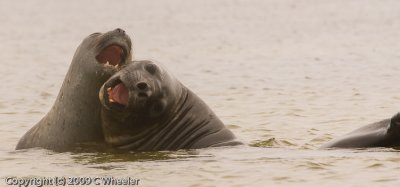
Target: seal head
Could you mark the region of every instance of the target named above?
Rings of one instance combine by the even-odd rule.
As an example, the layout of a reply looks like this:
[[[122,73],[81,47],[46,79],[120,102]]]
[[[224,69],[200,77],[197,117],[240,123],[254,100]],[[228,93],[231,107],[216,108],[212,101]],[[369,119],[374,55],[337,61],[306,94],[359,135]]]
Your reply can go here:
[[[99,93],[99,97],[103,106],[102,113],[102,125],[106,142],[112,145],[123,149],[147,151],[150,150],[170,150],[199,148],[222,145],[231,145],[242,144],[236,141],[234,135],[229,131],[204,102],[184,86],[174,77],[165,70],[161,65],[151,61],[133,61],[109,79],[102,87]]]
[[[21,138],[15,149],[20,149],[36,147],[40,147],[60,151],[67,151],[74,147],[77,143],[81,143],[93,141],[103,141],[104,139],[101,129],[100,122],[100,111],[101,105],[98,99],[98,91],[103,83],[113,74],[118,71],[132,59],[131,50],[131,40],[122,29],[117,29],[104,33],[94,33],[85,38],[76,51],[57,98],[51,110],[33,127]]]

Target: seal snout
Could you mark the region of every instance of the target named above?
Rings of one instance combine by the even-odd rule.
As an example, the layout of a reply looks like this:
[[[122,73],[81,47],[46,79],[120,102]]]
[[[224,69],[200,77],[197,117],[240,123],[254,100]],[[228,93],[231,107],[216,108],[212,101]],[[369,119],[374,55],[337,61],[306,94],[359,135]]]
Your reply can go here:
[[[116,30],[115,28],[115,32],[122,33],[120,34],[125,34],[125,30],[121,29],[122,28],[117,28]]]
[[[150,85],[148,83],[144,82],[139,82],[136,84],[137,96],[140,98],[148,98],[150,96],[151,92],[149,91],[150,87]]]
[[[107,69],[120,69],[120,67],[124,65],[132,59],[131,48],[132,50],[132,43],[130,37],[126,34],[124,30],[118,28],[111,31],[104,33],[105,34],[100,33],[96,33],[92,34],[90,38],[89,37],[91,43],[87,44],[87,47],[94,50],[93,56],[96,58],[97,63],[101,65]],[[92,57],[92,55],[89,56]]]
[[[101,100],[108,106],[117,109],[121,109],[125,108],[129,106],[131,102],[144,104],[152,95],[152,86],[147,81],[143,80],[132,83],[122,81],[119,76],[114,78],[105,83],[105,84],[101,91]]]

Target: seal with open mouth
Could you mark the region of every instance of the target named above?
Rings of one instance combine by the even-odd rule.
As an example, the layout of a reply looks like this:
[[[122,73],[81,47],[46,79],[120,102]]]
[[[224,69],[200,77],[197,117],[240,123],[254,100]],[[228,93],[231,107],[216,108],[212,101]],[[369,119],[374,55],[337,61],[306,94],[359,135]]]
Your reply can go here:
[[[324,144],[321,148],[356,148],[379,147],[400,147],[400,113],[398,113],[391,118],[392,119],[387,119],[374,123],[364,126],[349,133],[341,137],[336,138]]]
[[[103,34],[101,33],[94,33],[85,38],[76,51],[57,98],[51,110],[19,140],[16,149],[20,149],[36,147],[40,147],[58,151],[64,151],[69,150],[74,147],[77,143],[82,143],[94,141],[104,141],[104,137],[101,130],[100,113],[101,109],[101,105],[98,99],[98,92],[103,83],[123,66],[132,60],[131,49],[131,39],[126,35],[124,30],[118,28]]]
[[[133,61],[111,77],[102,87],[99,93],[100,100],[103,106],[101,114],[103,132],[107,143],[117,148],[140,151],[191,149],[219,146],[238,145],[243,143],[237,141],[233,133],[228,129],[225,126],[209,107],[196,95],[183,85],[163,68],[160,65],[150,61]]]

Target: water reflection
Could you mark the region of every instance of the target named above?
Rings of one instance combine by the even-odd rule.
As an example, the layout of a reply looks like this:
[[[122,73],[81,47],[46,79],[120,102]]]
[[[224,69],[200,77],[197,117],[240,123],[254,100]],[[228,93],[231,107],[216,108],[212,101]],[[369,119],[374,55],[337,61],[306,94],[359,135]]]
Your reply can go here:
[[[98,164],[120,162],[134,162],[157,161],[173,161],[191,158],[206,157],[214,157],[210,154],[201,154],[199,150],[189,150],[167,151],[148,151],[144,152],[138,151],[132,151],[116,149],[104,144],[87,144],[85,145],[81,145],[71,152],[71,156],[76,162],[84,164]]]

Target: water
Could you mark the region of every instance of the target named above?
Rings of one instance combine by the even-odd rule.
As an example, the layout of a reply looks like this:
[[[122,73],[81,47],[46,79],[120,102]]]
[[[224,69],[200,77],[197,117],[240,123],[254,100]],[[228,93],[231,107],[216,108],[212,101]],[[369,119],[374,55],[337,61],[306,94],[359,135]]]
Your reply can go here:
[[[393,0],[382,1],[372,0],[297,1],[291,0],[245,1],[214,0],[196,1],[173,0],[167,1],[53,1],[49,0],[31,1],[1,1],[0,2],[0,49],[3,62],[0,72],[2,76],[2,93],[0,97],[0,168],[1,185],[5,187],[4,177],[96,177],[109,176],[138,178],[142,186],[369,186],[396,186],[400,184],[400,150],[385,148],[359,150],[317,150],[319,146],[333,138],[366,124],[390,117],[399,111],[400,100],[398,84],[400,37],[400,2]],[[124,29],[133,38],[135,59],[151,59],[162,63],[181,81],[201,97],[242,141],[253,146],[244,146],[172,152],[138,153],[131,154],[107,152],[92,153],[78,152],[57,153],[41,149],[13,151],[18,139],[48,112],[57,95],[75,50],[83,38],[93,32],[110,30],[119,27]]]

